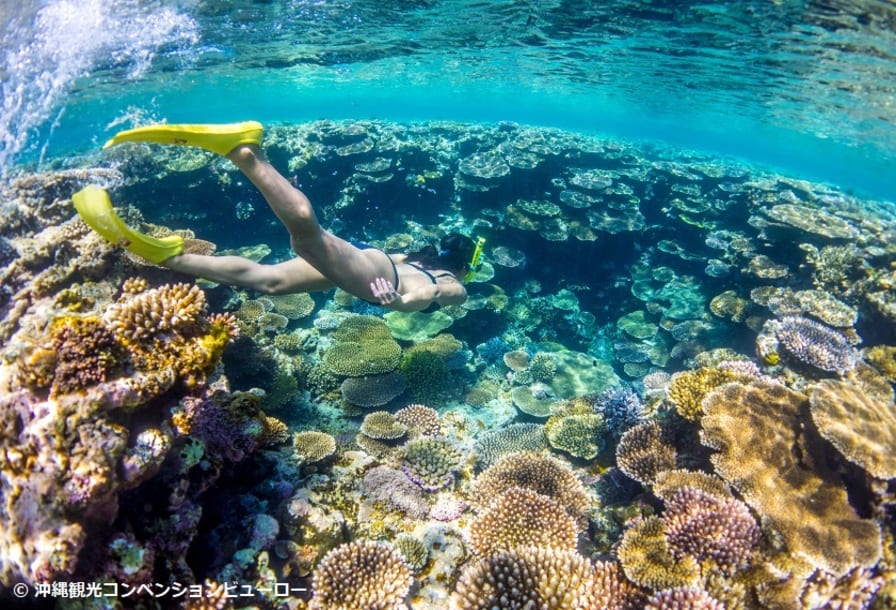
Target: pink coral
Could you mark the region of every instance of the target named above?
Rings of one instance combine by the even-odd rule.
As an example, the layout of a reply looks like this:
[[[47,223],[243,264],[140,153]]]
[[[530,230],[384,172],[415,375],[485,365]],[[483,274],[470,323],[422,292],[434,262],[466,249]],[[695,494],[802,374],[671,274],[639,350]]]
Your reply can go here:
[[[747,564],[760,538],[760,530],[748,507],[742,502],[734,498],[719,498],[703,490],[688,486],[684,486],[676,490],[667,501],[665,514],[666,536],[670,549],[675,556],[689,556],[701,561],[708,560],[714,562],[724,573],[730,573]]]

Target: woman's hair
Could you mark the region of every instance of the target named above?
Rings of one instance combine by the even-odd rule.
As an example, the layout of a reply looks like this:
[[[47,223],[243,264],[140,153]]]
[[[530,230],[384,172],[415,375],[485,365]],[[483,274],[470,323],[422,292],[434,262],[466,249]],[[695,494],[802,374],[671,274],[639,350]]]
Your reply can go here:
[[[475,248],[475,243],[470,237],[457,233],[451,233],[441,238],[438,251],[434,246],[429,245],[417,252],[408,254],[407,261],[417,263],[426,268],[435,269],[440,268],[459,273],[468,270]]]

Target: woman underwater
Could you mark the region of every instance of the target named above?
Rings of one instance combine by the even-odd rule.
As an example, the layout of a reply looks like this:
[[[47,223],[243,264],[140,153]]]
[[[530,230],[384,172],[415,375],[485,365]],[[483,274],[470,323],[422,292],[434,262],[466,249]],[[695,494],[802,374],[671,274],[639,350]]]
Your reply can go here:
[[[75,206],[82,218],[107,240],[169,269],[224,284],[238,286],[269,294],[310,292],[338,287],[357,297],[393,310],[431,312],[444,305],[462,304],[468,296],[462,280],[474,265],[481,249],[469,237],[455,233],[442,237],[438,251],[431,246],[413,254],[390,254],[366,244],[346,241],[321,227],[309,199],[270,164],[260,150],[263,128],[258,122],[251,121],[224,125],[154,125],[120,132],[105,144],[104,148],[125,142],[141,141],[201,147],[226,156],[259,190],[272,210],[288,231],[292,248],[298,257],[274,265],[263,265],[239,256],[213,256],[183,252],[183,239],[179,237],[153,238],[130,229],[115,214],[105,190],[90,186],[72,196]]]

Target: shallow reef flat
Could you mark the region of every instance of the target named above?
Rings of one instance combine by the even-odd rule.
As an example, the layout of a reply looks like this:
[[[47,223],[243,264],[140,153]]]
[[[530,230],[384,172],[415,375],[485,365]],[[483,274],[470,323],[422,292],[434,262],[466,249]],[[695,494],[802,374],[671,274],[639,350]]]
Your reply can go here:
[[[323,223],[342,236],[393,251],[414,250],[453,230],[486,237],[485,261],[468,285],[469,301],[428,315],[387,312],[337,290],[322,294],[270,296],[193,280],[132,257],[102,240],[75,216],[70,195],[89,183],[105,186],[128,224],[156,236],[178,231],[199,252],[229,252],[270,263],[290,256],[287,237],[257,194],[228,161],[199,150],[137,144],[24,170],[1,187],[0,367],[0,499],[9,518],[0,523],[0,602],[16,583],[115,583],[148,607],[365,608],[706,608],[896,608],[896,457],[896,206],[707,155],[516,124],[320,122],[268,127],[264,150],[274,165],[311,197]],[[202,599],[164,599],[147,593],[195,585]],[[229,599],[226,583],[239,583],[244,597]],[[91,607],[70,595],[63,608]]]

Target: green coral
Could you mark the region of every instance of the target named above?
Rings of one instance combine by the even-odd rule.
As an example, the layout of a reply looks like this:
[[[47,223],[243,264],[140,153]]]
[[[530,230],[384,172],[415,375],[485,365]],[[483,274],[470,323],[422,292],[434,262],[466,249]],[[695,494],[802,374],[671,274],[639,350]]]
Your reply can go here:
[[[426,404],[433,404],[438,402],[451,392],[453,385],[451,375],[444,361],[438,354],[427,351],[415,351],[405,355],[401,363],[400,370],[407,384],[408,389],[417,401]]]
[[[401,360],[401,348],[389,333],[388,328],[377,318],[370,316],[353,316],[343,321],[332,335],[337,341],[324,355],[323,361],[328,370],[334,374],[351,377],[386,373],[396,370]]]
[[[426,314],[419,312],[402,312],[392,311],[384,315],[385,321],[393,336],[398,339],[419,343],[437,335],[451,325],[455,319],[441,311]]]

